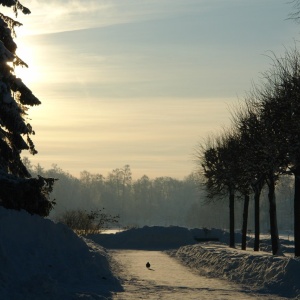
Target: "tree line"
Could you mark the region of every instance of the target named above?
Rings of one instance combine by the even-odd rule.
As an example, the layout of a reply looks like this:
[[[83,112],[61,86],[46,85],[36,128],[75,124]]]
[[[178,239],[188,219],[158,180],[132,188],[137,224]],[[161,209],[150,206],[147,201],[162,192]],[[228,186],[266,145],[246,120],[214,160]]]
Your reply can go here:
[[[46,171],[40,164],[33,166],[28,158],[23,158],[24,164],[34,177],[37,174],[58,179],[56,186],[51,195],[52,199],[57,203],[49,216],[54,219],[67,210],[74,209],[78,209],[93,210],[104,207],[106,212],[112,215],[120,215],[120,225],[125,226],[160,225],[186,225],[186,219],[184,214],[193,202],[199,203],[200,197],[197,188],[196,180],[193,174],[192,174],[181,180],[165,176],[152,179],[145,175],[135,180],[132,179],[132,172],[129,165],[114,169],[105,176],[99,173],[94,174],[87,171],[80,172],[79,178],[73,176],[56,165]]]
[[[209,138],[200,144],[196,155],[198,160],[199,170],[209,198],[213,198],[228,195],[229,202],[230,228],[230,247],[235,247],[234,232],[235,227],[234,220],[234,213],[235,197],[243,197],[244,201],[243,220],[243,249],[245,249],[249,200],[250,194],[254,196],[255,208],[255,243],[254,250],[259,251],[260,217],[260,195],[265,185],[268,191],[269,207],[269,217],[273,254],[280,254],[275,188],[282,175],[291,175],[294,179],[294,225],[295,255],[300,256],[300,100],[300,54],[296,47],[291,49],[287,49],[284,56],[280,57],[273,56],[273,66],[264,75],[264,79],[260,85],[256,85],[246,97],[244,103],[232,111],[232,126],[213,138]]]
[[[82,171],[78,179],[54,164],[50,169],[46,169],[39,165],[32,165],[28,158],[23,158],[24,164],[33,175],[40,174],[46,177],[57,178],[56,186],[50,197],[57,202],[49,217],[57,221],[66,211],[79,210],[93,211],[104,208],[109,215],[120,215],[119,223],[121,227],[138,227],[146,225],[181,226],[192,228],[203,228],[201,227],[228,229],[228,216],[226,212],[226,198],[221,198],[222,201],[207,201],[204,185],[199,190],[199,179],[194,172],[180,180],[170,177],[162,177],[150,178],[146,175],[133,179],[131,168],[127,165],[113,170],[104,176],[99,173],[94,174],[87,171]],[[279,222],[281,231],[292,231],[292,197],[293,183],[290,177],[284,177],[276,187],[278,199]],[[267,193],[265,187],[262,191],[260,206],[262,231],[268,234],[270,227],[264,216],[268,216]],[[236,228],[239,232],[242,227],[242,212],[243,208],[242,201],[237,201],[235,206],[236,218]],[[254,231],[254,217],[251,210],[254,202],[250,201],[250,207],[248,233]]]
[[[295,256],[300,256],[300,100],[300,53],[295,42],[294,48],[286,49],[284,55],[279,57],[272,53],[272,67],[262,74],[263,78],[259,85],[255,85],[245,98],[232,112],[232,126],[221,133],[200,143],[196,155],[198,166],[198,173],[206,190],[209,199],[215,199],[227,195],[229,202],[230,247],[235,247],[234,231],[235,227],[235,198],[244,198],[242,232],[243,236],[242,249],[246,249],[246,235],[247,231],[250,195],[254,197],[255,235],[254,250],[259,251],[260,235],[260,200],[262,191],[265,186],[268,191],[270,234],[271,232],[272,251],[274,255],[281,254],[279,240],[277,206],[275,193],[277,184],[282,176],[291,175],[294,179],[294,195],[293,210],[295,250]],[[289,18],[300,22],[300,0],[292,0],[294,12],[290,14]]]

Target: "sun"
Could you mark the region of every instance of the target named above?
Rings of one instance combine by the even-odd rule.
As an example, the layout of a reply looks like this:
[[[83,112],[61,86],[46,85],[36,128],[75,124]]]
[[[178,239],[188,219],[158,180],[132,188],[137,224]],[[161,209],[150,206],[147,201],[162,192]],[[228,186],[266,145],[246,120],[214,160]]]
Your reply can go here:
[[[38,59],[37,53],[31,46],[23,42],[20,42],[16,51],[16,55],[28,65],[28,68],[24,66],[24,67],[19,66],[15,67],[15,73],[17,77],[21,78],[24,83],[29,85],[36,82],[40,81],[41,77],[40,79],[39,73],[37,69],[37,57]]]

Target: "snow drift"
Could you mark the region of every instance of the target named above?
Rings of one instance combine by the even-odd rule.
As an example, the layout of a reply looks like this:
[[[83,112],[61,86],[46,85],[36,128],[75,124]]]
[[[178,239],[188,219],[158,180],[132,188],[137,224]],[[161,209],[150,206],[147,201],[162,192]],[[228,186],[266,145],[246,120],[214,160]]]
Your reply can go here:
[[[105,296],[109,296],[111,290],[120,289],[120,285],[110,272],[107,253],[102,247],[91,242],[82,239],[64,225],[60,224],[55,224],[51,221],[34,215],[30,215],[24,211],[6,210],[0,206],[0,259],[1,263],[0,274],[0,299],[13,300],[27,300],[53,299],[58,300],[79,299],[101,299]]]
[[[175,226],[164,227],[160,226],[145,226],[142,228],[134,228],[124,231],[118,232],[115,234],[93,234],[86,236],[90,239],[106,248],[117,249],[164,250],[178,248],[181,246],[195,244],[199,242],[196,240],[217,240],[221,242],[228,242],[229,238],[229,233],[218,229],[191,229]],[[241,234],[236,233],[236,238],[237,242],[241,242]]]
[[[184,264],[196,270],[203,275],[214,277],[222,278],[242,284],[249,285],[263,292],[272,293],[287,297],[295,297],[300,294],[300,258],[280,257],[272,256],[271,254],[262,252],[246,251],[231,248],[219,243],[217,244],[205,243],[201,245],[184,246],[173,252],[171,255],[176,257]]]

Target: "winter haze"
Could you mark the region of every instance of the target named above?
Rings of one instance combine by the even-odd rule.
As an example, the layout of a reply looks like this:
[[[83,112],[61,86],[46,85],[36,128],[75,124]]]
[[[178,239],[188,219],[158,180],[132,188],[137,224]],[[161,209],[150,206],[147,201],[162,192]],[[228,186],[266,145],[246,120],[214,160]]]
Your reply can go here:
[[[18,15],[18,19],[25,25],[17,30],[18,53],[29,65],[29,69],[18,71],[20,76],[42,102],[42,106],[29,110],[29,116],[36,133],[34,140],[39,152],[31,161],[47,167],[54,163],[76,176],[82,171],[105,173],[112,169],[127,164],[131,166],[134,176],[168,176],[182,178],[194,169],[192,154],[194,147],[201,138],[229,124],[230,116],[228,109],[251,88],[252,81],[258,81],[261,75],[271,64],[271,50],[278,55],[295,42],[293,38],[298,36],[300,26],[287,19],[293,7],[284,0],[159,0],[122,0],[102,1],[98,0],[42,1],[29,0],[25,3],[33,11],[30,16]]]

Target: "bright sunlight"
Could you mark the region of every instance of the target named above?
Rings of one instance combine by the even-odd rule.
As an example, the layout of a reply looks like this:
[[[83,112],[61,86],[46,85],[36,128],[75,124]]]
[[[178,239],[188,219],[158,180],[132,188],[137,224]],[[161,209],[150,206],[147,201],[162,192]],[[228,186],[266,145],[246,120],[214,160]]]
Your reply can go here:
[[[22,81],[29,85],[38,81],[41,81],[42,77],[41,79],[42,74],[38,71],[38,65],[36,61],[38,57],[38,52],[36,51],[23,41],[22,42],[18,41],[18,47],[16,53],[20,59],[22,59],[28,66],[28,68],[19,66],[15,68],[15,73],[17,77],[22,78]]]

